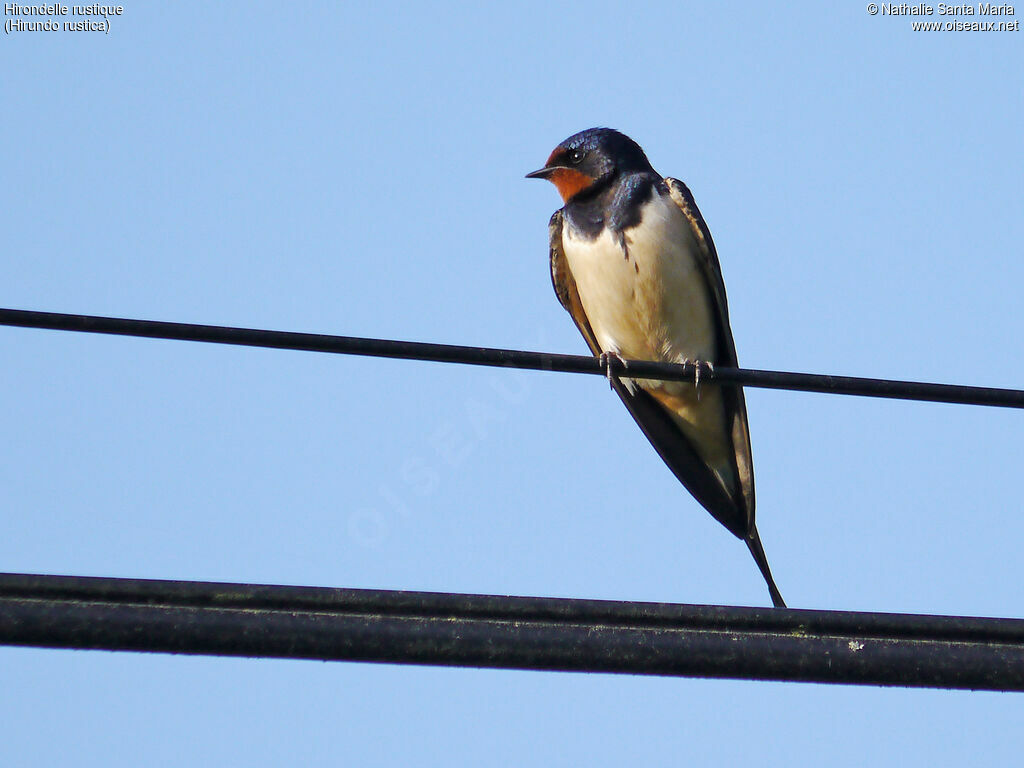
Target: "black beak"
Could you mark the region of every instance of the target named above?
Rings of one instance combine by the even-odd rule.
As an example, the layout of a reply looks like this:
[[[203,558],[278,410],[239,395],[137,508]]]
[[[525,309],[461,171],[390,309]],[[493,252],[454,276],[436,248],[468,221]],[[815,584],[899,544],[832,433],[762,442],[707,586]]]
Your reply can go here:
[[[533,178],[546,179],[560,168],[558,165],[553,167],[545,167],[527,174],[526,174],[525,178]]]

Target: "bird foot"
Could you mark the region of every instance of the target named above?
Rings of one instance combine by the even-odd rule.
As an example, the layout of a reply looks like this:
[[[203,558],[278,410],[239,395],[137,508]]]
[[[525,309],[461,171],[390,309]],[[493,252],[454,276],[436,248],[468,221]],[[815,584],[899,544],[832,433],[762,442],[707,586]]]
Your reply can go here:
[[[713,378],[714,372],[714,367],[712,363],[706,361],[696,360],[691,360],[685,357],[682,361],[684,365],[692,365],[694,368],[694,383],[697,399],[700,400],[701,394],[701,388],[702,368],[706,373],[704,374]]]
[[[620,355],[616,352],[602,352],[599,356],[599,362],[605,369],[607,378],[610,388],[613,388],[613,381],[617,376],[613,369],[613,365],[617,362],[624,370],[628,369],[627,361]]]

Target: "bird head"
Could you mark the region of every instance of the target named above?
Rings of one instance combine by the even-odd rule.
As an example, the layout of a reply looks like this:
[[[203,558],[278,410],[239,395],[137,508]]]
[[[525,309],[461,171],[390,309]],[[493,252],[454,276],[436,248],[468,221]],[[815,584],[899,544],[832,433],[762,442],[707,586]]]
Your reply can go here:
[[[552,181],[565,203],[584,192],[595,192],[605,187],[623,173],[654,171],[639,144],[623,134],[610,128],[592,128],[573,135],[562,142],[552,152],[543,168],[530,173],[525,177],[546,179]]]

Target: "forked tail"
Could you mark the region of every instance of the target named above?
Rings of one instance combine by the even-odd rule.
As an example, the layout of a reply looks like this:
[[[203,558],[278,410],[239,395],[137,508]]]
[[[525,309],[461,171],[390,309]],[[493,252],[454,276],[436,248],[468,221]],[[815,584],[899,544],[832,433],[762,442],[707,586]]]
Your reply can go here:
[[[768,564],[767,559],[755,526],[745,540],[748,547],[761,573],[767,584],[774,607],[786,607],[784,600],[775,583]]]

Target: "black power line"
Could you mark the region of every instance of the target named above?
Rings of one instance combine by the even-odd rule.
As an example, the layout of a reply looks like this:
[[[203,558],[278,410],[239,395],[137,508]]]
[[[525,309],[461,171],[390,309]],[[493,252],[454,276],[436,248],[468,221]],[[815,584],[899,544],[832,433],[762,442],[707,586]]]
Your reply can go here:
[[[1024,620],[709,606],[262,585],[13,574],[0,574],[0,643],[23,646],[527,669],[1024,691]]]
[[[309,351],[589,374],[607,374],[606,367],[595,357],[476,347],[177,323],[7,309],[0,309],[0,325],[14,326]],[[716,367],[713,372],[700,374],[707,380],[753,387],[963,404],[1024,408],[1024,391],[1007,389],[734,368]],[[672,380],[691,380],[694,376],[693,366],[647,361],[626,361],[626,367],[613,360],[611,364],[615,372],[633,377]]]

